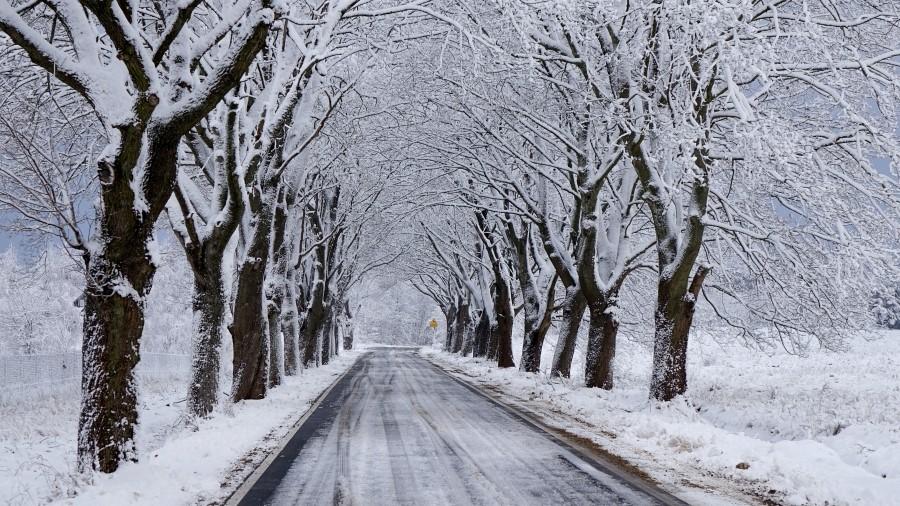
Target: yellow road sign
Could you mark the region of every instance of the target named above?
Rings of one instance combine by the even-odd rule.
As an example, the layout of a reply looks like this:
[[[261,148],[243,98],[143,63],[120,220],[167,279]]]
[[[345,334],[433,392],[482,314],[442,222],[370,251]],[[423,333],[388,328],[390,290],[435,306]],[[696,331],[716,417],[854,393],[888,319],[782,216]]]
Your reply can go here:
[[[436,330],[438,326],[438,323],[436,319],[431,319],[429,323],[429,327],[433,330]]]

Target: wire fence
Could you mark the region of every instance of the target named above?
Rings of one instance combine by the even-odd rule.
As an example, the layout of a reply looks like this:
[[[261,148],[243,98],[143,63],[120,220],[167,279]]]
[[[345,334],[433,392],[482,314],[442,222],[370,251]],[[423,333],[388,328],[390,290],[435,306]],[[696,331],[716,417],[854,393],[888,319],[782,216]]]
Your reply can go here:
[[[0,356],[0,395],[27,394],[31,392],[51,391],[78,384],[81,378],[81,352],[68,352],[67,353]],[[157,353],[143,353],[135,373],[139,376],[149,378],[185,377],[189,374],[191,362],[189,355]]]

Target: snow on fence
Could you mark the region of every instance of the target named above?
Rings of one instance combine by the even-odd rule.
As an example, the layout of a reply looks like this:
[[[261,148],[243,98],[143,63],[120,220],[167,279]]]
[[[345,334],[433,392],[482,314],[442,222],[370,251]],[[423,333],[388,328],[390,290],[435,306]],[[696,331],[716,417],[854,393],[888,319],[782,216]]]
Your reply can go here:
[[[31,390],[53,390],[57,387],[67,385],[78,385],[81,377],[81,352],[69,352],[67,353],[5,356],[0,356],[0,395],[24,392]],[[142,353],[137,369],[137,375],[152,378],[177,377],[186,377],[190,370],[190,357],[185,355],[158,353]]]

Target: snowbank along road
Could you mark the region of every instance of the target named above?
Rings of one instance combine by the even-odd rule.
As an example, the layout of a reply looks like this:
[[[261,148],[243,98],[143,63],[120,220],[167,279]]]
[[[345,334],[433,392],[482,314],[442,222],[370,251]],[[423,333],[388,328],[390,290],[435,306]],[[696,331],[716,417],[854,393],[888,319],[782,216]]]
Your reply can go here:
[[[247,484],[230,503],[244,505],[270,504],[279,505],[349,504],[369,505],[564,504],[682,504],[678,499],[596,461],[537,427],[523,416],[479,393],[476,389],[448,375],[410,349],[378,348],[364,355],[332,389],[263,472],[254,474],[255,483]]]

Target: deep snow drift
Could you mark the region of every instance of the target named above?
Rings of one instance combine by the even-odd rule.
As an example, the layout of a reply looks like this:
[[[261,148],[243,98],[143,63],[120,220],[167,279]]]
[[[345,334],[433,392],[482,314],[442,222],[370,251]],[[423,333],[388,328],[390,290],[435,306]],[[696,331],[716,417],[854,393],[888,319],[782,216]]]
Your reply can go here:
[[[718,344],[707,335],[693,336],[689,358],[689,390],[684,399],[661,406],[647,400],[650,354],[645,346],[622,339],[616,358],[616,387],[611,392],[580,387],[580,377],[569,381],[551,380],[545,375],[525,374],[515,369],[497,370],[495,365],[471,358],[461,358],[429,348],[423,350],[431,359],[460,373],[465,379],[498,389],[506,399],[545,416],[545,421],[587,437],[613,453],[635,463],[660,482],[692,487],[731,489],[781,504],[896,505],[900,492],[900,361],[900,332],[885,331],[875,340],[852,337],[845,352],[813,351],[805,358],[778,351],[766,353]],[[543,365],[548,366],[554,343],[546,343]]]

